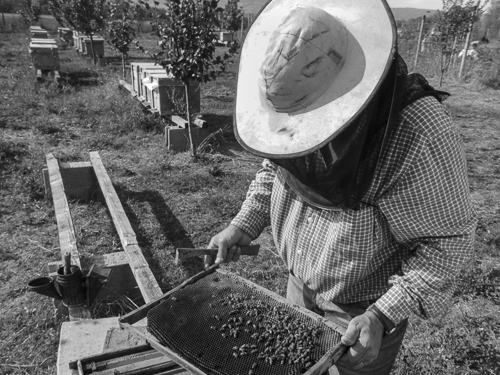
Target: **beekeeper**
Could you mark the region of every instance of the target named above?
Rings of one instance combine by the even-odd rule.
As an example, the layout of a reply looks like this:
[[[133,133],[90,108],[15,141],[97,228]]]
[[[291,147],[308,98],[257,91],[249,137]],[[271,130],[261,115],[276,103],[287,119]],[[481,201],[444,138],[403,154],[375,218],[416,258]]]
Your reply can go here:
[[[385,0],[307,0],[272,0],[263,9],[250,28],[242,47],[237,86],[234,129],[239,143],[248,151],[265,159],[250,187],[240,211],[227,228],[212,238],[209,247],[219,249],[216,257],[205,257],[206,265],[239,260],[241,247],[256,239],[265,227],[271,226],[276,248],[289,269],[287,298],[332,320],[345,329],[342,342],[351,347],[329,374],[389,374],[398,352],[411,314],[426,318],[442,314],[448,306],[458,271],[470,259],[476,222],[471,206],[462,141],[442,101],[448,94],[433,89],[421,75],[407,74],[406,65],[397,52],[395,21]]]

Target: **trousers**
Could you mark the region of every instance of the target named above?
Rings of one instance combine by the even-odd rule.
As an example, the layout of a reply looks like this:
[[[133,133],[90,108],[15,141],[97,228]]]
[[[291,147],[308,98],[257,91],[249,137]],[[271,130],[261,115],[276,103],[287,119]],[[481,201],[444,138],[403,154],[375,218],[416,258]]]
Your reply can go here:
[[[364,313],[370,304],[376,301],[364,301],[348,304],[343,304],[335,303],[326,300],[314,292],[304,284],[304,282],[290,273],[287,288],[287,297],[291,302],[304,307],[330,320],[339,326],[341,332],[346,330],[351,319]],[[328,372],[329,375],[389,375],[401,346],[408,323],[407,319],[397,325],[396,330],[389,335],[384,336],[378,358],[372,363],[366,366],[361,369],[355,370],[340,362],[336,363]]]

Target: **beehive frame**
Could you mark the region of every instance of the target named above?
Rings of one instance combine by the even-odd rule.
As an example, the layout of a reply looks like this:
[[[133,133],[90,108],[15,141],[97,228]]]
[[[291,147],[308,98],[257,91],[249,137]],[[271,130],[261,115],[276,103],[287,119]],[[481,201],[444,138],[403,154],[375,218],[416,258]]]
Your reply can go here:
[[[223,274],[230,274],[229,272],[219,269],[218,266],[213,266],[187,280],[177,287],[171,290],[158,299],[147,304],[119,319],[119,323],[121,327],[131,332],[135,335],[147,341],[151,346],[171,359],[187,370],[196,375],[207,375],[206,373],[186,360],[175,352],[161,344],[153,335],[143,332],[135,328],[133,324],[147,317],[149,311],[156,307],[163,301],[179,290],[215,272]],[[340,332],[344,330],[342,328],[330,321],[300,306],[291,304],[287,299],[280,296],[243,278],[239,278],[241,282],[246,283],[253,288],[277,301],[278,302],[289,306],[312,319]],[[344,353],[347,348],[343,345],[339,344],[326,352],[326,354],[304,374],[307,375],[318,375],[322,374],[338,360]],[[231,274],[232,277],[236,276]]]

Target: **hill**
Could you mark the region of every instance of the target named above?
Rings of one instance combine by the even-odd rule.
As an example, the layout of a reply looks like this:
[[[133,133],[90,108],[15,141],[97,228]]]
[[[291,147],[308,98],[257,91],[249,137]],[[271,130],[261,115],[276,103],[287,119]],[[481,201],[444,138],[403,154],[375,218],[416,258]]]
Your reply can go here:
[[[436,13],[436,10],[432,10],[412,8],[392,8],[392,11],[395,19],[404,21],[415,18],[419,18],[425,15],[428,17]]]
[[[437,11],[433,10],[410,8],[392,8],[393,13],[396,20],[401,20],[405,21],[413,18],[417,18],[425,15],[429,16]],[[245,13],[251,13],[255,14],[266,4],[268,0],[239,0],[239,6],[244,9]],[[219,0],[219,6],[224,8],[228,0]]]

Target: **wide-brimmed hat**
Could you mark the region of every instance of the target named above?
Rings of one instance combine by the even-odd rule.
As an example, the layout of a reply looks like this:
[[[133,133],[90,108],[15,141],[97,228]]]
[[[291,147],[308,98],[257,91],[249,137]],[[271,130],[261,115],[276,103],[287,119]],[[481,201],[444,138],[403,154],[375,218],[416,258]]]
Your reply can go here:
[[[385,0],[310,0],[306,1],[288,0],[271,0],[262,9],[248,31],[242,47],[239,66],[234,120],[237,139],[244,148],[260,156],[274,158],[285,158],[303,156],[320,148],[329,142],[356,118],[366,107],[388,73],[396,52],[396,27],[391,11]]]

